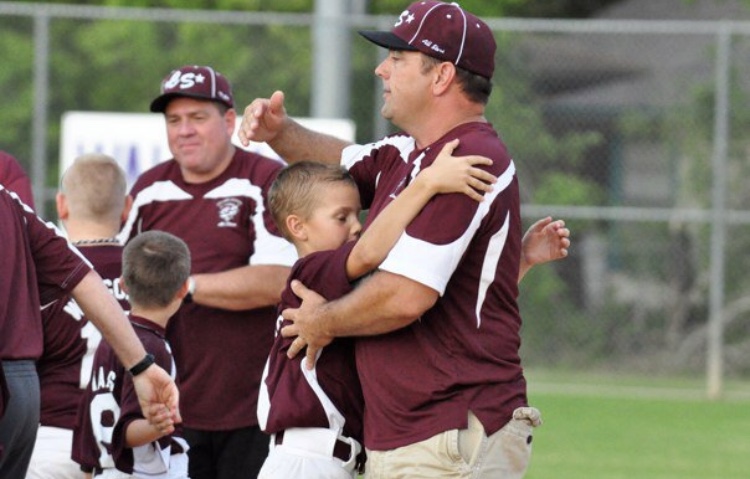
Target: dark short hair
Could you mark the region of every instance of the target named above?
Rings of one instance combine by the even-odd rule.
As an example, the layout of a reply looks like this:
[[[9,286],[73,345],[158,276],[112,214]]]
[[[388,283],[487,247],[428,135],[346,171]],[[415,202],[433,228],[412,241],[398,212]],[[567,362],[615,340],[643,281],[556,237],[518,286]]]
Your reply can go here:
[[[492,90],[493,85],[491,80],[482,76],[460,67],[454,65],[456,69],[456,79],[458,84],[471,101],[485,105],[488,103]],[[424,54],[422,55],[422,70],[424,74],[444,61]]]
[[[162,231],[152,230],[140,234],[128,242],[123,251],[122,276],[129,295],[130,304],[146,307],[164,307],[170,304],[178,292],[190,275],[191,259],[189,250],[185,242],[172,234]]]

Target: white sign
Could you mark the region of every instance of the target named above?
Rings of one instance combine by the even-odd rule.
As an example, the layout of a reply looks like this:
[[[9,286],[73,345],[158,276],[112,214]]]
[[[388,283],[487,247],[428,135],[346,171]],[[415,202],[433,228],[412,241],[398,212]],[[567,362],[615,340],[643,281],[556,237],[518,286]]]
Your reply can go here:
[[[142,172],[172,157],[168,146],[164,116],[159,113],[145,113],[91,112],[72,111],[63,114],[61,127],[60,170],[61,175],[79,155],[96,152],[109,155],[116,159],[127,174],[128,189]],[[346,119],[295,118],[299,123],[313,130],[323,132],[353,142],[355,135],[355,126],[353,121]],[[242,148],[275,158],[279,158],[266,143],[252,143],[246,149],[240,145],[236,129],[232,139],[234,144]],[[241,118],[237,122],[238,129]]]

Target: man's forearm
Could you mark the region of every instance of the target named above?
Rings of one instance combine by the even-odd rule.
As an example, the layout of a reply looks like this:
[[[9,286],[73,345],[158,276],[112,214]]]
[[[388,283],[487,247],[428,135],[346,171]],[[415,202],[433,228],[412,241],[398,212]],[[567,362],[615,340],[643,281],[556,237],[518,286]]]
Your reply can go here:
[[[274,139],[267,142],[272,149],[288,163],[294,163],[305,160],[309,160],[331,164],[339,164],[342,150],[351,143],[335,137],[314,131],[304,127],[293,119],[287,118],[283,128]]]
[[[322,316],[322,328],[332,337],[348,336],[366,336],[387,333],[404,327],[416,320],[436,302],[438,297],[437,292],[426,286],[402,276],[380,271],[365,280],[349,294],[337,300],[325,304]]]
[[[275,306],[280,300],[280,295],[286,284],[290,268],[277,265],[250,265],[218,273],[200,274],[192,275],[195,282],[195,290],[192,300],[201,305],[230,310],[244,310],[270,306]]]
[[[113,349],[124,366],[128,369],[143,359],[146,353],[145,349],[135,333],[131,324],[119,304],[107,290],[100,276],[95,272],[91,270],[72,291],[72,295],[88,319],[96,326]]]

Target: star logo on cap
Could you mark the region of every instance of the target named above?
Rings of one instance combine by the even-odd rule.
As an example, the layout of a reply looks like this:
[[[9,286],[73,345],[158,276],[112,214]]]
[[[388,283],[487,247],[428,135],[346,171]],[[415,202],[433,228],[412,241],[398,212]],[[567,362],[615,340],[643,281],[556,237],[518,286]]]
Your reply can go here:
[[[406,21],[408,23],[412,23],[415,19],[415,15],[411,13],[410,13],[407,18]]]
[[[204,83],[205,79],[205,76],[199,73],[199,74],[195,76],[195,79],[196,83]]]

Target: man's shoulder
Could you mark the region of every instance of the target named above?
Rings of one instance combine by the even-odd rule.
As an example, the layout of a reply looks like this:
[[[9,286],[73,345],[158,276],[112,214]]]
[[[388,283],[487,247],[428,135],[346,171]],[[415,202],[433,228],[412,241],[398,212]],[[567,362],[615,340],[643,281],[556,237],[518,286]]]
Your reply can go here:
[[[237,148],[233,163],[236,169],[235,176],[258,176],[256,175],[267,176],[274,175],[286,165],[283,161],[265,156],[252,152]]]
[[[134,195],[139,191],[149,186],[158,181],[173,179],[175,175],[175,172],[179,173],[179,167],[174,159],[170,159],[153,166],[140,174],[136,180],[132,188],[132,194]]]

